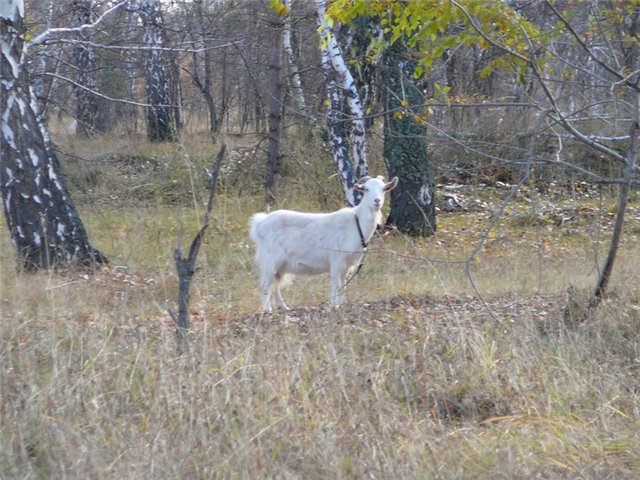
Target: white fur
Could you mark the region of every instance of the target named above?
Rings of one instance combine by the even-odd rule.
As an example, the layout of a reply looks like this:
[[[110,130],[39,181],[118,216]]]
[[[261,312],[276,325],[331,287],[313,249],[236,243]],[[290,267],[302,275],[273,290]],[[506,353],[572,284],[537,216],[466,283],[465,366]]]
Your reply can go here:
[[[252,216],[250,223],[250,235],[256,246],[256,259],[261,272],[261,286],[263,309],[266,314],[271,312],[270,296],[274,290],[277,308],[288,309],[281,295],[280,289],[290,275],[313,275],[329,272],[331,281],[330,304],[338,307],[344,301],[339,294],[348,272],[358,264],[364,254],[364,250],[356,224],[356,214],[361,227],[365,242],[369,242],[382,218],[381,211],[385,198],[385,193],[393,189],[397,184],[397,176],[388,183],[380,176],[376,178],[365,177],[354,187],[364,192],[361,202],[355,207],[347,207],[331,213],[304,213],[288,210],[279,210],[268,214],[258,213]]]

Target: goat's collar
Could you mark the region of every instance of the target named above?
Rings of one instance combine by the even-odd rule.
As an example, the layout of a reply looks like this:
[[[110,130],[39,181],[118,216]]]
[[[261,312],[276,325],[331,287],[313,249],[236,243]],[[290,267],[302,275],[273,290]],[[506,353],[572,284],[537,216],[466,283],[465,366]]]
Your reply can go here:
[[[355,214],[355,218],[356,224],[360,238],[362,248],[366,250],[367,246],[367,243],[364,237],[359,220],[357,214]]]

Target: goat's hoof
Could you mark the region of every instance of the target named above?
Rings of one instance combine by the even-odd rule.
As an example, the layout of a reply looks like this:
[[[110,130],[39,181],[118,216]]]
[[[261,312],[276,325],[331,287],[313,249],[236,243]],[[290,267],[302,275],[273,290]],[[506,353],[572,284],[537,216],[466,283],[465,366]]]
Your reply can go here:
[[[290,308],[285,304],[283,303],[277,306],[278,310],[286,311],[290,311]]]

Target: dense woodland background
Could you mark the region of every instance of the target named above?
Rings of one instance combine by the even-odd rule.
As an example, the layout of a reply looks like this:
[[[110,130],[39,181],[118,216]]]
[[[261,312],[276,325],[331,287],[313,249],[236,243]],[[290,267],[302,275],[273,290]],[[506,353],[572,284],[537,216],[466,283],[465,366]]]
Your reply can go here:
[[[294,2],[286,18],[291,27],[292,59],[282,51],[284,16],[279,17],[262,1],[237,2],[167,2],[155,5],[161,48],[156,60],[165,68],[170,105],[168,129],[185,134],[208,135],[213,142],[227,136],[258,135],[257,153],[246,175],[267,176],[267,145],[269,105],[276,87],[283,89],[278,113],[282,115],[283,141],[294,135],[311,135],[323,139],[326,107],[325,79],[322,72],[315,8],[312,2]],[[545,113],[547,101],[533,75],[524,68],[516,78],[508,66],[496,61],[502,54],[497,48],[460,45],[446,48],[421,79],[423,97],[411,106],[411,113],[425,115],[428,156],[439,181],[514,182],[520,179],[531,141],[535,137],[534,179],[541,178],[540,190],[555,180],[570,189],[572,184],[588,179],[579,167],[609,177],[621,176],[615,162],[602,161],[600,154],[575,141],[550,120],[535,122],[536,115]],[[150,46],[137,8],[130,7],[110,16],[82,42],[73,35],[55,35],[45,44],[34,48],[31,53],[35,91],[56,131],[94,136],[101,134],[171,136],[147,126],[147,82],[145,72]],[[598,66],[567,32],[553,44],[555,57],[546,66],[549,81],[560,106],[584,134],[621,140],[627,134],[632,110],[614,89],[616,78],[608,78],[598,70]],[[355,78],[370,82],[361,89],[367,97],[368,141],[374,143],[381,135],[383,109],[378,97],[383,89],[371,51],[375,30],[360,32],[366,39],[355,38],[349,24],[335,30],[344,56]],[[35,36],[45,28],[78,25],[78,15],[88,8],[83,19],[96,18],[109,4],[80,1],[28,4],[29,34]],[[629,53],[623,41],[628,22],[636,19],[624,17],[609,38],[593,39],[592,51],[614,56],[613,60],[622,66]],[[579,2],[565,7],[575,29],[592,31],[595,16],[608,8],[606,2]],[[558,21],[544,2],[524,1],[511,5],[525,18],[542,28],[552,28]],[[86,72],[78,71],[78,56],[81,49],[91,50],[92,64]],[[304,106],[300,102],[293,75],[299,75]],[[299,161],[285,150],[281,162],[289,164]],[[375,148],[369,148],[373,161],[382,161]],[[547,165],[557,159],[576,167]],[[330,163],[326,156],[314,160],[321,164]],[[96,108],[84,118],[83,109]],[[277,68],[277,82],[273,80],[272,69]],[[376,165],[383,175],[385,166]]]

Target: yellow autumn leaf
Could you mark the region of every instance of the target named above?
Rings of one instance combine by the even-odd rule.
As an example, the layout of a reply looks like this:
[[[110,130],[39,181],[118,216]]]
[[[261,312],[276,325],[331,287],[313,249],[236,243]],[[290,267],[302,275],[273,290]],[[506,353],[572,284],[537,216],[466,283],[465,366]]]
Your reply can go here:
[[[282,17],[283,16],[287,15],[289,12],[289,8],[286,7],[281,0],[271,0],[268,5],[277,15]]]

